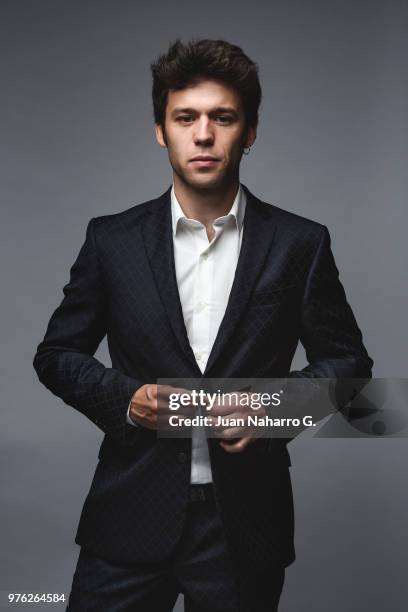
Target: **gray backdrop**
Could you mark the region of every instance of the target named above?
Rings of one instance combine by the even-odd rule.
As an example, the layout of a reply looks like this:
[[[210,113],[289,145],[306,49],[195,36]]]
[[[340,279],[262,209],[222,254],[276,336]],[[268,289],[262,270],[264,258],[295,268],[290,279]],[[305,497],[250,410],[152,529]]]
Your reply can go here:
[[[259,197],[329,226],[338,268],[379,377],[405,377],[407,289],[404,261],[407,226],[405,203],[407,188],[407,82],[405,76],[407,14],[402,2],[356,1],[214,2],[150,1],[144,5],[128,1],[1,1],[1,175],[2,198],[1,231],[2,296],[1,525],[1,591],[69,592],[78,551],[73,539],[82,504],[94,472],[101,432],[81,415],[39,385],[31,361],[52,312],[62,298],[62,288],[85,236],[86,225],[90,217],[120,211],[161,193],[171,184],[167,155],[155,144],[150,97],[150,62],[177,37],[222,37],[238,44],[259,63],[264,95],[258,138],[249,157],[243,159],[242,180]],[[316,439],[304,434],[290,444],[296,513],[297,562],[288,569],[281,612],[402,611],[407,607],[406,443],[404,439]],[[104,345],[96,355],[109,362]],[[304,356],[299,350],[295,366],[303,366]]]

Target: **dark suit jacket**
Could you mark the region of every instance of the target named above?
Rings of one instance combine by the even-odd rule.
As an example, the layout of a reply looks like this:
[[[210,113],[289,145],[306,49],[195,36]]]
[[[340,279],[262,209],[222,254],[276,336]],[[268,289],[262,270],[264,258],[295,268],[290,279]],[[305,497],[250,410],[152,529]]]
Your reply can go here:
[[[131,396],[142,384],[155,382],[158,377],[199,379],[202,375],[188,341],[176,281],[172,243],[170,189],[160,197],[117,214],[91,219],[87,229],[86,238],[64,289],[65,298],[52,316],[44,339],[39,346],[33,363],[40,380],[55,394],[88,417],[105,433],[93,482],[82,511],[76,542],[102,557],[122,563],[163,560],[171,554],[182,532],[190,477],[191,439],[158,439],[154,431],[126,424],[126,413]],[[362,343],[362,337],[339,280],[326,227],[260,201],[245,188],[247,199],[242,245],[229,302],[205,370],[204,377],[328,377],[370,377],[372,362]],[[290,462],[285,439],[258,440],[241,453],[228,455],[214,440],[208,440],[217,503],[235,561],[257,568],[269,563],[288,565],[294,560],[292,494],[288,467]],[[299,339],[305,348],[309,364],[303,371],[289,372]],[[92,356],[106,333],[113,367],[107,368]]]

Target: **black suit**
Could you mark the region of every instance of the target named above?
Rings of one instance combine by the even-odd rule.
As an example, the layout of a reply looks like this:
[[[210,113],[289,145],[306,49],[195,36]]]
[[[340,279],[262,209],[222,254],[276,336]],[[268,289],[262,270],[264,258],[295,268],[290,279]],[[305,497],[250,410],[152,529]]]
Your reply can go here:
[[[120,563],[163,560],[176,546],[183,526],[190,478],[191,439],[157,439],[154,431],[126,424],[126,413],[131,396],[142,384],[156,382],[156,378],[198,378],[202,376],[187,338],[175,275],[171,225],[170,189],[159,198],[114,215],[92,219],[88,226],[85,242],[72,269],[70,281],[64,288],[64,299],[51,318],[47,331],[33,362],[41,382],[66,402],[83,413],[105,432],[95,476],[81,516],[76,542],[95,554]],[[330,248],[329,231],[321,225],[258,200],[245,188],[247,199],[242,246],[228,305],[205,370],[205,377],[370,377],[372,362],[363,345],[361,334],[344,294]],[[294,559],[292,494],[288,467],[290,462],[284,439],[260,439],[239,454],[228,454],[213,440],[208,440],[216,498],[232,553],[239,566],[263,567],[267,564],[288,566]],[[299,338],[305,348],[310,366],[299,372],[289,372]],[[92,356],[106,333],[113,367],[108,369]]]

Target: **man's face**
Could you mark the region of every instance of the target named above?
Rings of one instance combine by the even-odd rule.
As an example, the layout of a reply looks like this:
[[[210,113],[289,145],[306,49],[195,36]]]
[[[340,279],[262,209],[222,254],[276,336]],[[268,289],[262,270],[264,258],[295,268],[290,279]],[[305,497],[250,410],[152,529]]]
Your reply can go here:
[[[170,162],[174,172],[180,180],[190,187],[200,190],[214,190],[227,185],[238,178],[239,166],[244,146],[252,146],[256,136],[255,128],[247,128],[240,95],[232,88],[220,82],[209,80],[205,80],[193,86],[180,90],[169,90],[165,119],[165,129],[156,123],[156,135],[158,143],[163,147],[167,147]]]

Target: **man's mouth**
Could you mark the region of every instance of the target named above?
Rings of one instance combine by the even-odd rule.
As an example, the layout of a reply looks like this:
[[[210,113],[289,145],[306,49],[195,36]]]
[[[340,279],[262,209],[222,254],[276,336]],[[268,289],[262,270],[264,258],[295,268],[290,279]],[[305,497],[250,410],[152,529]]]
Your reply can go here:
[[[220,161],[219,159],[209,155],[198,155],[191,159],[189,163],[190,163],[197,167],[211,167],[215,165]]]

